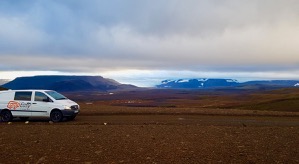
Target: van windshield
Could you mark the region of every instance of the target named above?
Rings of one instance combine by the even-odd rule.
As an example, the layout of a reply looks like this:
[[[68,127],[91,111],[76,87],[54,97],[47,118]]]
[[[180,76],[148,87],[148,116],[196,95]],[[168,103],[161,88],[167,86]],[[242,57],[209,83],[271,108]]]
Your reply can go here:
[[[68,99],[66,97],[59,93],[54,91],[46,91],[46,93],[56,100],[61,100]]]

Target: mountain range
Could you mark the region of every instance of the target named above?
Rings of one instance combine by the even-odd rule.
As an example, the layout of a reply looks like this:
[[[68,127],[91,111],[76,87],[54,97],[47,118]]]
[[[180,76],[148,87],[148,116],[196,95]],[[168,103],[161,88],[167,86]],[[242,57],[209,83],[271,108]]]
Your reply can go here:
[[[112,79],[104,78],[100,76],[65,76],[49,75],[46,76],[19,77],[1,86],[0,85],[0,89],[6,88],[9,89],[44,89],[55,90],[61,92],[84,91],[99,91],[122,90],[135,90],[140,88],[133,85],[127,84],[122,84]],[[255,81],[239,82],[233,79],[218,79],[198,78],[196,79],[188,79],[168,80],[164,80],[155,88],[182,89],[235,89],[257,89],[261,90],[268,89],[273,89],[291,87],[299,87],[299,80],[267,80]]]
[[[238,82],[237,80],[231,79],[216,79],[200,78],[198,79],[188,79],[168,80],[164,80],[160,83],[162,84],[157,85],[157,88],[174,88],[179,89],[177,88],[198,89],[219,88],[225,88],[223,87],[230,88],[260,88],[271,88],[292,87],[299,87],[299,80],[266,80],[256,81]]]
[[[77,91],[103,91],[121,89],[121,90],[138,88],[137,87],[132,85],[122,84],[114,80],[106,78],[104,78],[100,76],[34,76],[32,77],[19,77],[3,85],[2,86],[2,87],[10,89],[45,89],[54,90],[62,92]]]

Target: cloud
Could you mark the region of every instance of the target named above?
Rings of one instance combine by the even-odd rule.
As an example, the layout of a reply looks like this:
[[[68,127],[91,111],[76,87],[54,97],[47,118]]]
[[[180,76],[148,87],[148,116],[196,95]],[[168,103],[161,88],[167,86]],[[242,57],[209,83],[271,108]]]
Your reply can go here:
[[[1,62],[0,66],[2,70],[82,72],[101,72],[109,70],[177,70],[196,71],[233,72],[294,71],[299,70],[299,51],[297,44],[299,40],[299,12],[297,8],[299,2],[295,0],[267,0],[263,1],[255,0],[240,1],[236,0],[209,0],[205,1],[191,0],[182,1],[178,0],[163,0],[159,1],[145,0],[123,0],[100,1],[95,0],[35,1],[31,0],[25,1],[16,1],[2,0],[0,4],[0,52]]]

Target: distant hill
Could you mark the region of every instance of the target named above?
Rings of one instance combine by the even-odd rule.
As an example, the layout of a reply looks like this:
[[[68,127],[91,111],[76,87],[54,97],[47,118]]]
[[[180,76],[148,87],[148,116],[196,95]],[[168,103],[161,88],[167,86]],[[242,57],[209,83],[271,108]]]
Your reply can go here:
[[[35,76],[31,77],[19,77],[12,81],[3,85],[3,87],[11,89],[47,89],[59,91],[63,92],[78,91],[103,91],[119,89],[131,89],[135,87],[138,88],[135,86],[122,84],[114,80],[101,77],[102,76]]]
[[[258,85],[256,84],[263,85],[271,85],[280,86],[299,87],[299,80],[264,80],[262,81],[250,81],[242,83],[244,85]]]
[[[6,88],[0,87],[0,91],[4,90],[8,90]]]
[[[248,89],[263,89],[287,87],[299,87],[299,79],[298,81],[294,80],[282,80],[254,81],[250,81],[241,83],[236,80],[232,79],[213,79],[201,78],[199,79],[188,79],[170,80],[166,80],[162,81],[160,85],[157,85],[157,88],[177,88],[194,89],[198,89],[219,88],[229,88]]]

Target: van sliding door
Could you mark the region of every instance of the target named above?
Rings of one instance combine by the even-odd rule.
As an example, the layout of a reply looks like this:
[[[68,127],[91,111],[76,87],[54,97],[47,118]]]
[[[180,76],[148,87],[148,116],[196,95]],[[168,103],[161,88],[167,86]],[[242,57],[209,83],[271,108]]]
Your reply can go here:
[[[32,92],[30,91],[18,91],[16,92],[15,93],[14,100],[9,102],[7,106],[9,108],[11,112],[14,117],[27,117],[31,116],[31,104]]]

